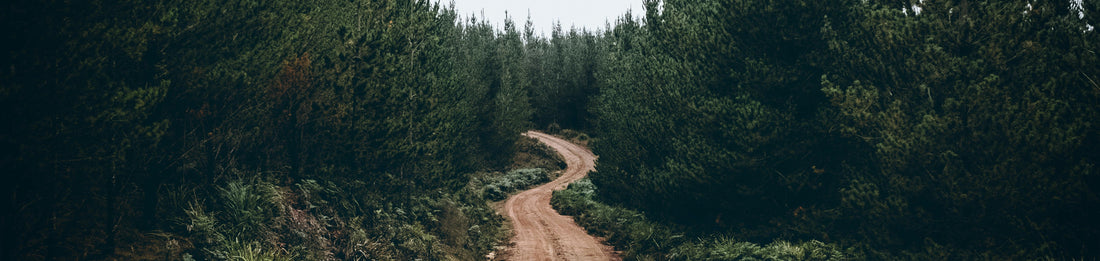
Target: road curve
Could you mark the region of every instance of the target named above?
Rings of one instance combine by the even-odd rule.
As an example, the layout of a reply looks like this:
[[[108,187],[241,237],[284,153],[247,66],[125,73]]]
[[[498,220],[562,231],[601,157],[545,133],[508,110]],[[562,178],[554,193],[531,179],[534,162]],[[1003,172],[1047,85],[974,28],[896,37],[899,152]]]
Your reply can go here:
[[[515,235],[506,254],[507,260],[620,260],[612,251],[611,247],[605,245],[574,223],[571,217],[558,214],[549,204],[553,190],[562,190],[570,183],[586,176],[588,172],[594,170],[596,156],[587,149],[556,137],[536,131],[528,131],[525,136],[534,138],[556,150],[569,165],[560,177],[550,182],[512,196],[505,202],[504,211],[512,222]]]

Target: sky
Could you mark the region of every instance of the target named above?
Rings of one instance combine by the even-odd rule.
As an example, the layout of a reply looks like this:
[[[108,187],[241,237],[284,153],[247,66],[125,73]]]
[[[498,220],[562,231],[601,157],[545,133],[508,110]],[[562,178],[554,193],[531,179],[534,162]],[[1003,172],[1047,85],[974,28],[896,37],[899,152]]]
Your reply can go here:
[[[516,25],[518,30],[522,32],[529,11],[537,32],[546,36],[550,35],[554,21],[561,21],[563,31],[568,31],[571,26],[587,28],[592,31],[605,29],[605,22],[612,22],[632,8],[635,18],[644,13],[641,0],[453,0],[458,13],[465,20],[473,13],[480,19],[484,10],[484,16],[499,30],[503,30],[503,24],[506,10]],[[439,0],[446,7],[452,0]]]

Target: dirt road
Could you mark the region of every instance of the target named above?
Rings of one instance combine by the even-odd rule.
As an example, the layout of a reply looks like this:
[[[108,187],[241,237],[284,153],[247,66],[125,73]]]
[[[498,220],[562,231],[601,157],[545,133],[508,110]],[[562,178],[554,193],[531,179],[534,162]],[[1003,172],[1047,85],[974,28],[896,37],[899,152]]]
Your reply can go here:
[[[569,166],[560,177],[548,183],[512,196],[505,202],[504,211],[512,223],[515,234],[511,246],[505,253],[507,260],[619,260],[610,247],[602,244],[594,237],[586,233],[584,229],[575,224],[571,217],[558,214],[549,204],[552,190],[564,189],[568,184],[585,176],[595,165],[595,155],[587,149],[558,138],[540,132],[530,131],[523,135],[539,140],[557,151],[564,159]]]

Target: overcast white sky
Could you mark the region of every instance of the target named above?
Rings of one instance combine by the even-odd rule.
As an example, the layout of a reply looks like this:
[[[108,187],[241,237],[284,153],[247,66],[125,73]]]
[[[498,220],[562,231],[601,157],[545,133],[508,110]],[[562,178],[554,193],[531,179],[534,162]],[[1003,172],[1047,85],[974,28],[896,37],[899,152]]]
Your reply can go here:
[[[615,19],[625,13],[632,8],[635,18],[644,13],[641,0],[453,0],[458,13],[465,20],[469,15],[474,14],[480,19],[483,10],[486,18],[493,23],[496,29],[502,30],[506,10],[516,24],[518,30],[522,32],[529,10],[537,33],[541,31],[543,35],[549,36],[554,22],[560,20],[564,31],[568,31],[571,26],[587,28],[591,31],[604,29],[605,21],[609,21],[613,23]],[[452,0],[438,0],[446,7]]]

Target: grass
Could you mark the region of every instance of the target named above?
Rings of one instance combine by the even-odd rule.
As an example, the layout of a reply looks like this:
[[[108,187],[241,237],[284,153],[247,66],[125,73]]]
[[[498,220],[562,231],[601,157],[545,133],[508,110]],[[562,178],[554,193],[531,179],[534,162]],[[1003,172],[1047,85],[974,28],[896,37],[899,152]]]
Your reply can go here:
[[[227,223],[232,225],[228,226],[229,231],[237,237],[254,238],[265,237],[266,227],[275,215],[275,193],[272,185],[267,183],[258,183],[250,184],[239,180],[230,182],[224,187],[218,188],[223,202],[224,217]]]
[[[285,261],[294,260],[294,258],[285,255],[285,250],[272,249],[270,248],[265,249],[259,242],[242,242],[239,240],[235,240],[226,244],[224,254],[227,260],[252,261]]]
[[[207,205],[200,201],[192,201],[185,212],[187,217],[181,220],[192,240],[201,251],[196,253],[208,259],[223,260],[293,260],[294,255],[276,243],[271,224],[276,216],[276,196],[275,187],[271,183],[237,180],[218,188],[218,203]],[[188,258],[193,253],[184,253]],[[209,207],[218,211],[208,211]]]
[[[688,236],[669,227],[647,219],[643,213],[628,209],[608,205],[594,200],[597,187],[587,179],[582,179],[570,185],[566,190],[555,191],[550,204],[562,214],[574,216],[574,220],[591,233],[604,238],[619,251],[625,260],[829,260],[827,261],[852,259],[835,245],[814,240],[797,243],[779,240],[763,246],[750,242],[740,241],[733,237],[719,234]]]

